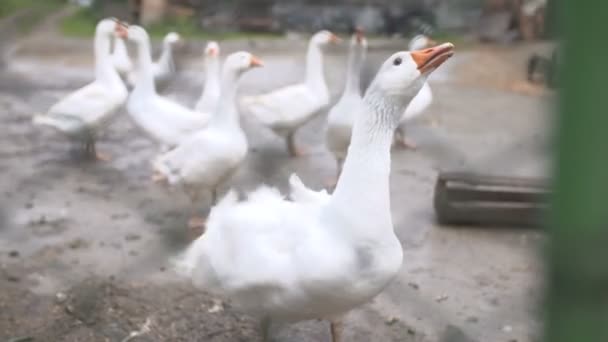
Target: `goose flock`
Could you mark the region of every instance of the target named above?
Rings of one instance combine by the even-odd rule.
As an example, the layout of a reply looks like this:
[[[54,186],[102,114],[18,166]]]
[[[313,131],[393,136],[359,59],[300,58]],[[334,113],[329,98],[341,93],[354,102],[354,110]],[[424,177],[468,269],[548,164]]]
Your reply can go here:
[[[95,140],[123,107],[141,131],[158,145],[158,153],[152,161],[153,180],[182,188],[191,199],[193,212],[189,227],[200,230],[189,246],[172,260],[176,272],[192,281],[196,287],[228,299],[243,310],[260,318],[264,341],[269,340],[270,322],[292,322],[318,318],[330,320],[332,341],[341,341],[343,315],[370,300],[382,291],[396,275],[402,264],[402,247],[395,234],[391,217],[389,179],[392,147],[396,142],[407,146],[402,125],[422,113],[433,100],[426,78],[454,54],[452,43],[436,44],[423,35],[411,40],[410,51],[396,52],[385,60],[365,92],[360,89],[360,72],[366,57],[367,42],[362,31],[357,30],[350,41],[346,84],[339,100],[330,110],[330,94],[324,77],[323,58],[325,47],[341,40],[330,31],[320,31],[311,37],[306,56],[306,77],[301,82],[265,93],[237,98],[239,78],[251,69],[264,66],[259,58],[248,52],[231,53],[221,62],[218,42],[209,42],[205,50],[204,89],[194,108],[189,108],[159,94],[157,90],[175,71],[171,47],[181,38],[175,32],[165,36],[161,58],[153,62],[149,35],[144,28],[109,18],[98,22],[94,40],[95,80],[63,98],[44,114],[34,116],[33,123],[52,127],[81,144],[88,156],[104,160],[108,158],[95,150]],[[288,152],[295,157],[304,151],[294,140],[295,131],[328,108],[329,112],[325,142],[337,162],[337,177],[333,193],[308,189],[294,173],[289,179],[289,194],[283,195],[274,187],[261,186],[241,200],[233,189],[220,198],[217,186],[228,181],[242,163],[249,150],[246,136],[240,124],[240,114],[248,113],[285,140]],[[196,214],[197,200],[205,192],[212,195],[213,205],[206,219]],[[138,55],[132,61],[126,44],[133,44]]]

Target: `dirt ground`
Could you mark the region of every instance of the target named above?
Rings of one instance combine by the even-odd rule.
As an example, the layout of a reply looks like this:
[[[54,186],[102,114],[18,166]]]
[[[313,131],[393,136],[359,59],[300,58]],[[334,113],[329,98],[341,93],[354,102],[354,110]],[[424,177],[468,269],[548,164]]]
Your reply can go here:
[[[44,111],[59,98],[92,79],[90,44],[79,41],[56,41],[45,44],[28,41],[15,50],[0,73],[0,295],[0,341],[258,341],[257,321],[223,302],[191,287],[187,280],[176,278],[167,262],[187,245],[188,200],[182,193],[151,184],[149,163],[156,147],[131,124],[126,113],[120,116],[99,140],[98,149],[113,156],[111,163],[84,162],[70,152],[70,144],[59,133],[31,126],[31,115]],[[409,136],[420,146],[416,151],[394,151],[390,194],[395,228],[404,248],[404,266],[395,281],[372,302],[346,316],[346,341],[496,341],[515,342],[538,341],[540,322],[536,305],[542,298],[542,264],[538,253],[544,239],[539,231],[515,228],[437,226],[432,209],[432,192],[437,171],[447,169],[470,169],[506,175],[544,175],[547,168],[550,93],[524,82],[525,58],[533,51],[548,49],[544,44],[506,47],[475,46],[462,50],[430,79],[436,100],[427,114],[407,127]],[[298,141],[311,147],[311,154],[301,159],[288,158],[281,140],[250,118],[242,118],[252,149],[236,177],[224,186],[247,192],[263,182],[285,189],[289,173],[296,171],[308,185],[319,189],[334,172],[334,162],[323,146],[324,115],[307,125],[298,135]],[[256,93],[298,80],[303,74],[303,53],[269,48],[273,44],[289,47],[290,42],[225,44],[225,51],[247,49],[264,58],[267,67],[249,73],[242,82],[241,93]],[[191,45],[180,64],[180,72],[166,94],[189,106],[197,100],[203,80],[199,55],[203,43]],[[277,341],[329,341],[328,322],[313,321],[274,328]],[[345,48],[335,48],[327,59],[327,80],[335,97],[341,91],[344,74]],[[370,50],[370,68],[406,43],[395,41]],[[303,43],[294,43],[293,51],[303,50]],[[204,199],[201,210],[209,206]]]

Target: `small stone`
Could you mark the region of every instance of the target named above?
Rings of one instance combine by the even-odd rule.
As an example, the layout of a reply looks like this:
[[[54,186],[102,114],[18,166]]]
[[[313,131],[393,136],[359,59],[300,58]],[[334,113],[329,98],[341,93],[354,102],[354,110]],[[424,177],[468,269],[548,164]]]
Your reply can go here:
[[[165,272],[166,271],[166,267],[162,266],[161,265],[160,270],[161,272]]]
[[[8,255],[9,255],[9,257],[15,258],[19,257],[20,253],[18,251],[14,250],[12,251],[10,251]]]
[[[416,335],[415,329],[414,331],[412,328],[408,328],[407,331],[408,334],[413,336]]]
[[[125,236],[125,240],[128,241],[136,241],[141,239],[141,236],[138,234],[130,233]]]
[[[131,250],[127,253],[131,256],[137,256],[138,254],[138,252],[133,250]]]
[[[85,240],[78,238],[73,240],[68,243],[68,247],[72,249],[77,249],[88,246],[88,244]]]
[[[56,302],[59,304],[63,303],[67,299],[67,295],[66,294],[62,292],[57,292],[55,296]]]
[[[213,300],[213,306],[207,311],[210,313],[216,313],[224,311],[224,307],[222,302],[223,301],[215,299],[217,300]]]
[[[512,332],[513,328],[509,325],[505,325],[504,327],[503,325],[502,331],[506,333],[508,333]]]
[[[439,303],[446,301],[449,297],[448,296],[444,294],[444,295],[437,296],[435,299],[436,302]]]
[[[32,209],[34,206],[35,205],[31,202],[27,202],[24,207],[27,209]]]
[[[392,317],[390,318],[386,320],[385,319],[385,324],[389,326],[391,326],[398,322],[400,320],[396,317]]]
[[[20,280],[20,278],[16,276],[12,275],[7,275],[7,278],[6,279],[10,282],[19,282]]]
[[[409,286],[415,290],[419,290],[419,286],[418,284],[413,282],[409,282],[408,285]]]
[[[112,220],[123,220],[129,218],[130,214],[128,213],[114,213],[116,214],[112,214],[111,217]]]
[[[470,323],[476,323],[480,320],[478,318],[474,316],[471,316],[466,319],[466,321]]]

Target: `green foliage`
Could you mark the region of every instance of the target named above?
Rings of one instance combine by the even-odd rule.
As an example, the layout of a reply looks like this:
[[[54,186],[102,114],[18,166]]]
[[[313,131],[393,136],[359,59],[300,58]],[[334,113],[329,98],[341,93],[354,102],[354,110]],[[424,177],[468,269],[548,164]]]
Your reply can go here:
[[[96,22],[99,20],[92,9],[83,8],[78,10],[72,15],[67,17],[62,20],[60,30],[65,34],[69,36],[78,37],[88,37],[93,36],[95,30]]]
[[[66,0],[0,0],[0,17],[4,17],[14,13],[20,10],[30,9],[36,12],[42,12],[51,10],[57,8],[62,5],[66,3]]]
[[[174,31],[179,33],[183,38],[200,39],[215,39],[220,40],[254,38],[275,38],[280,36],[276,34],[268,33],[235,32],[213,33],[208,33],[199,28],[194,20],[190,18],[171,18],[163,22],[146,27],[150,35],[154,39],[160,39],[165,36],[168,32]],[[65,18],[61,24],[61,30],[65,35],[75,37],[89,37],[93,36],[96,23],[102,18],[96,13],[100,12],[92,9],[80,9],[71,16]]]

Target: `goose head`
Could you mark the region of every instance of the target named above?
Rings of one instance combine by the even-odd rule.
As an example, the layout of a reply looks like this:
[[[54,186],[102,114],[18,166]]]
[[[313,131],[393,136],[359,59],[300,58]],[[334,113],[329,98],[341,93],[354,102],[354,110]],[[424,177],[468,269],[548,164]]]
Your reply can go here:
[[[215,57],[219,56],[220,50],[219,45],[218,43],[214,41],[210,41],[207,45],[205,49],[205,56],[208,57]]]
[[[437,42],[436,42],[427,36],[423,34],[421,34],[414,37],[410,40],[409,46],[409,50],[411,51],[420,50],[437,45]]]
[[[174,32],[170,32],[164,37],[163,42],[164,44],[173,45],[181,41],[181,37],[178,33]]]
[[[120,38],[126,39],[137,44],[138,45],[146,43],[149,43],[149,35],[143,27],[136,25],[132,25],[127,28],[117,29],[117,33]]]
[[[450,43],[445,43],[434,47],[416,51],[404,51],[398,52],[389,57],[381,66],[374,80],[368,89],[368,93],[376,93],[390,102],[396,107],[404,107],[408,105],[410,100],[416,95],[426,80],[427,76],[431,73],[453,55],[454,46]],[[397,121],[401,115],[401,111],[395,111]]]
[[[340,42],[341,40],[340,38],[331,32],[327,30],[323,30],[318,32],[311,38],[311,42],[318,46],[325,46],[329,44],[334,44]]]
[[[103,19],[97,24],[96,29],[96,33],[108,36],[117,35],[118,37],[118,33],[121,28],[124,28],[124,24],[117,19],[112,17],[113,18],[109,18]]]
[[[224,63],[224,72],[227,72],[235,74],[239,76],[245,72],[253,68],[263,66],[263,62],[259,58],[248,52],[240,51],[242,52],[231,53],[226,59]]]

